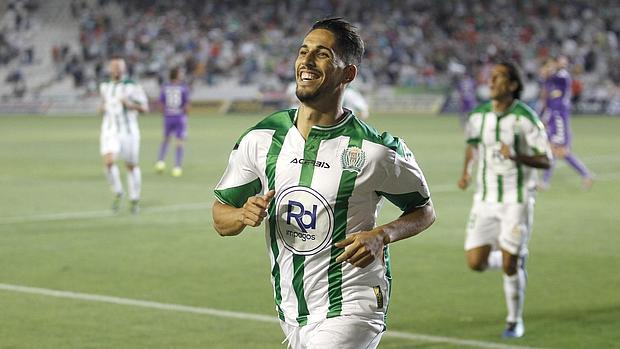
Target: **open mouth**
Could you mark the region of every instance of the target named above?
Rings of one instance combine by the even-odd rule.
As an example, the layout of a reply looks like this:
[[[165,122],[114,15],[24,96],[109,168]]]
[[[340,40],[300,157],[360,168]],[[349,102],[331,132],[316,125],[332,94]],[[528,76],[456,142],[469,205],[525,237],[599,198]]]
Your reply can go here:
[[[317,79],[321,76],[319,74],[311,71],[302,71],[300,74],[300,80],[303,82],[312,81]]]

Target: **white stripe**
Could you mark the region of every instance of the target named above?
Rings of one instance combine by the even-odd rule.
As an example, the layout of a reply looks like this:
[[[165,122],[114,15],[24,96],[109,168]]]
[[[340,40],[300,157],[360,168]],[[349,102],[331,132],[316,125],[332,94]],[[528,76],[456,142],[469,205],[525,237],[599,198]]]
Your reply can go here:
[[[78,219],[90,219],[110,217],[119,215],[109,210],[99,210],[97,211],[88,211],[66,212],[35,215],[4,217],[0,217],[0,225],[7,224],[50,221],[54,221]],[[164,206],[159,206],[143,208],[141,212],[143,214],[179,211],[207,209],[211,207],[212,203],[190,203],[188,204],[184,204]]]
[[[89,294],[73,292],[6,284],[0,283],[0,290],[38,295],[87,301],[139,307],[162,310],[207,315],[218,317],[257,321],[271,323],[279,323],[279,319],[275,317],[265,315],[208,308],[156,302],[93,294]],[[478,348],[501,349],[534,349],[536,348],[521,346],[511,346],[497,343],[429,335],[395,331],[387,331],[385,336],[414,341],[419,341],[437,343],[445,343]]]

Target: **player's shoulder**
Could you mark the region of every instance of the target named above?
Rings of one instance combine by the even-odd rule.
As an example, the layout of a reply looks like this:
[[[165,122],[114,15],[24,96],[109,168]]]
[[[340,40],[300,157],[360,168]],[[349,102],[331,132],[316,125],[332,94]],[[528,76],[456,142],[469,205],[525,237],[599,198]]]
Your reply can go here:
[[[253,135],[262,130],[270,132],[271,131],[275,132],[278,131],[286,131],[292,127],[296,109],[285,109],[273,113],[264,118],[256,124],[245,131],[238,139],[237,144],[239,144],[243,139]]]
[[[512,113],[521,117],[529,121],[534,125],[540,128],[544,127],[543,126],[539,116],[531,107],[524,102],[520,100],[516,100],[512,110]]]
[[[379,148],[386,152],[395,152],[402,156],[404,156],[408,151],[404,141],[400,138],[393,135],[389,132],[380,132],[372,126],[364,121],[356,117],[352,118],[352,125],[351,129],[355,130],[356,136],[364,140],[365,141],[375,145]]]
[[[491,101],[487,101],[487,102],[481,104],[474,108],[469,114],[470,116],[477,113],[484,113],[491,112],[492,110],[492,105]]]

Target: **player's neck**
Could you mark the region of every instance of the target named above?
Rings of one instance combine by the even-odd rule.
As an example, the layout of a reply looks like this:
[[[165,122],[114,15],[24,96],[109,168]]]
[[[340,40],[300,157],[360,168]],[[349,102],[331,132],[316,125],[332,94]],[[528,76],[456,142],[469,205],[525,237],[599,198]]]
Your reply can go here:
[[[303,104],[298,108],[296,126],[306,140],[313,126],[317,125],[324,126],[328,126],[336,124],[344,114],[344,110],[341,104],[336,105],[336,107],[323,110]]]
[[[514,102],[514,98],[511,96],[508,97],[499,99],[493,99],[492,102],[492,108],[494,112],[498,114],[502,114],[506,112]]]

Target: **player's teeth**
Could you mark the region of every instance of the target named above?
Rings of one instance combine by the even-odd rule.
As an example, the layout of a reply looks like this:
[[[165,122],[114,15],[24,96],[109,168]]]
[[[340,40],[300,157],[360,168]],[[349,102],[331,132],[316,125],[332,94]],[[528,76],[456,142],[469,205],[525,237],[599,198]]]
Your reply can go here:
[[[313,74],[308,72],[304,72],[301,74],[301,78],[304,80],[310,80],[315,78],[316,76]]]

